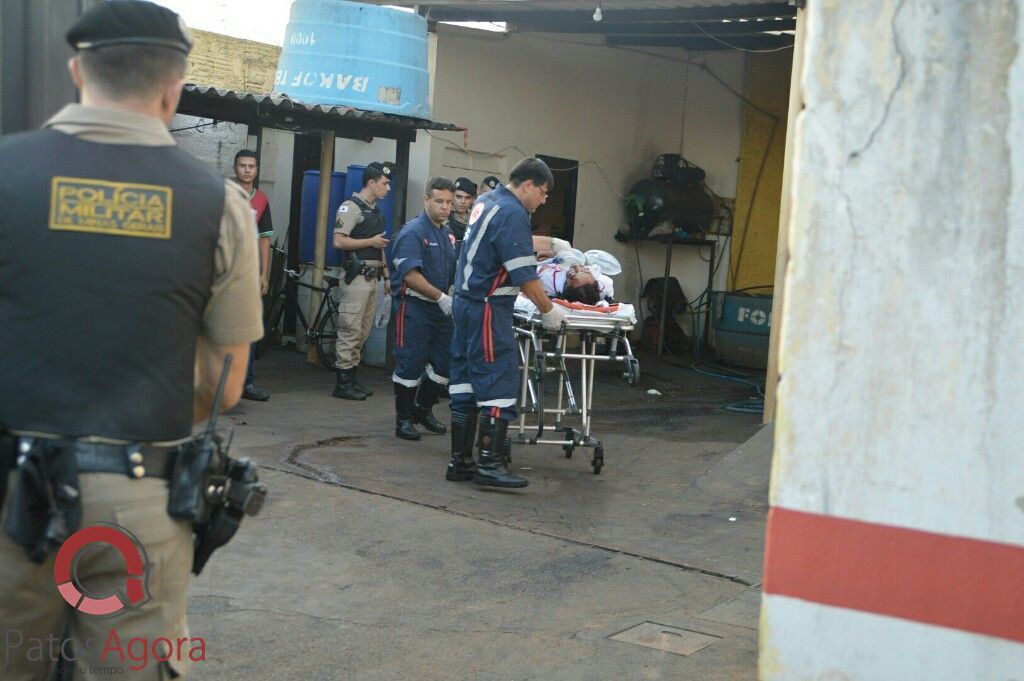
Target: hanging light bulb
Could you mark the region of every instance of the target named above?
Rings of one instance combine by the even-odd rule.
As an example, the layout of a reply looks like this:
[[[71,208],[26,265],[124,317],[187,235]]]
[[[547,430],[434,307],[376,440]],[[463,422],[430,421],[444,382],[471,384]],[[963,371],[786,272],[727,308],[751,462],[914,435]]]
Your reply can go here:
[[[593,15],[593,19],[596,23],[602,21],[603,17],[602,8],[599,2]]]

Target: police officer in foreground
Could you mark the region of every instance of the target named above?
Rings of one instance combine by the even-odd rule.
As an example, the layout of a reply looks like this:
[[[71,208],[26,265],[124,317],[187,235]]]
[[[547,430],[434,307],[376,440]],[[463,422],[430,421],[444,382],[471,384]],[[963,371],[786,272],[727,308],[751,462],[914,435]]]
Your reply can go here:
[[[233,356],[221,407],[234,406],[241,396],[250,343],[262,335],[255,231],[248,202],[236,184],[177,148],[167,128],[178,104],[191,41],[179,17],[168,9],[136,0],[98,3],[66,33],[75,53],[68,66],[82,103],[67,106],[37,131],[0,140],[0,320],[0,496],[4,496],[0,540],[0,624],[19,634],[24,646],[5,645],[2,679],[49,679],[54,663],[50,654],[26,649],[30,640],[61,640],[69,620],[72,640],[93,644],[74,648],[76,672],[111,665],[100,660],[110,628],[116,628],[121,641],[186,638],[186,591],[193,562],[192,524],[167,515],[171,472],[195,422],[209,417],[225,356]],[[149,600],[111,619],[72,611],[56,589],[54,553],[71,532],[100,522],[115,523],[134,534],[146,551]],[[125,592],[126,560],[109,544],[78,554],[76,577],[96,597]],[[162,679],[183,673],[189,657],[149,662],[133,679]]]
[[[343,250],[344,283],[339,287],[338,324],[338,336],[336,344],[336,386],[332,396],[352,400],[364,400],[374,392],[357,381],[356,370],[361,360],[362,350],[371,332],[377,297],[377,280],[384,278],[386,293],[391,294],[384,249],[390,241],[385,237],[385,218],[378,205],[389,194],[392,165],[373,161],[364,168],[362,188],[339,206],[333,240],[334,247]]]
[[[505,440],[509,421],[516,417],[515,407],[519,393],[519,356],[513,328],[513,302],[520,291],[538,307],[544,328],[559,329],[566,316],[548,299],[539,280],[530,223],[530,214],[545,202],[554,182],[550,168],[538,158],[526,158],[512,169],[509,183],[481,196],[473,206],[469,226],[456,269],[453,312],[455,327],[451,348],[451,381],[449,386],[452,434],[452,452],[445,478],[452,481],[471,480],[478,485],[509,488],[525,487],[529,482],[508,472],[505,456]],[[478,462],[473,465],[473,427],[479,419]]]
[[[435,177],[427,182],[424,198],[424,211],[402,228],[392,250],[392,290],[396,291],[393,301],[394,354],[398,362],[394,375],[396,414],[396,437],[409,440],[420,440],[420,435],[413,423],[422,424],[428,431],[439,434],[447,432],[446,427],[433,416],[432,409],[449,380],[449,357],[452,334],[452,299],[449,294],[455,275],[455,236],[447,224],[453,201],[454,185],[449,179]]]

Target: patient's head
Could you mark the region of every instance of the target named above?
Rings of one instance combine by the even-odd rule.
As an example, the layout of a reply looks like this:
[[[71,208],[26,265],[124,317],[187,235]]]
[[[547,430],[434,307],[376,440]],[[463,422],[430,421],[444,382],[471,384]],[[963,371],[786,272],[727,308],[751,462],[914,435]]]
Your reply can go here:
[[[577,302],[589,305],[594,305],[598,303],[601,296],[599,287],[592,273],[585,266],[575,265],[568,270],[562,298],[570,302]]]

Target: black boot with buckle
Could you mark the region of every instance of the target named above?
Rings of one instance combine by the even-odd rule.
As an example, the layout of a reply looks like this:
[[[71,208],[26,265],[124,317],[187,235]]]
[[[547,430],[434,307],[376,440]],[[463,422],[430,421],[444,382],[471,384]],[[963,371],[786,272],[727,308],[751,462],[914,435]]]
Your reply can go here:
[[[472,479],[476,470],[476,466],[473,458],[478,410],[473,410],[467,414],[463,412],[453,412],[451,418],[451,457],[445,475],[446,480],[453,481],[467,481]]]
[[[337,379],[335,388],[333,392],[333,397],[351,400],[366,400],[366,394],[356,388],[354,382],[354,368],[347,369],[337,369],[336,372]]]
[[[508,422],[498,417],[487,416],[486,412],[481,414],[479,421],[479,451],[477,468],[472,480],[476,485],[503,488],[522,488],[528,485],[528,481],[509,472],[504,452]]]
[[[416,396],[414,413],[415,423],[421,424],[430,432],[437,434],[443,434],[447,432],[446,426],[432,415],[432,408],[437,402],[442,386],[426,377],[420,385]]]
[[[395,383],[396,426],[395,433],[398,438],[412,441],[419,440],[421,435],[414,425],[414,404],[417,388]]]

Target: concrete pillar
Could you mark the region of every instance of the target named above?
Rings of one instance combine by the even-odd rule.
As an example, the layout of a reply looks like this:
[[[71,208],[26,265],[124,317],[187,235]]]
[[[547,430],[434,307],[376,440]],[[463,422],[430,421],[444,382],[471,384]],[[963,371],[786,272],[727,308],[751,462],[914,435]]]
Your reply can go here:
[[[785,305],[781,322],[778,400],[762,614],[760,673],[762,679],[938,680],[1024,679],[1024,265],[1024,0],[812,0],[807,3],[805,56],[800,76],[805,109],[797,116]]]

